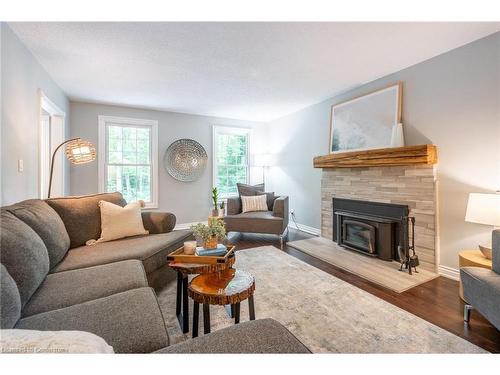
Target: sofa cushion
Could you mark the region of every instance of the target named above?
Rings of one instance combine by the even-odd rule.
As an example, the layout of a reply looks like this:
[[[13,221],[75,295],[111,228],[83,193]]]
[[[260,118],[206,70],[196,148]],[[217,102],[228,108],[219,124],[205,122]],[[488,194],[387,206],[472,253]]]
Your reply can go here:
[[[61,218],[54,209],[49,206],[46,202],[36,199],[31,199],[13,205],[6,208],[12,213],[31,227],[40,237],[43,241],[48,251],[50,266],[51,269],[62,260],[69,248],[70,244],[70,240],[63,222]]]
[[[21,314],[21,301],[19,291],[15,282],[12,278],[3,264],[0,264],[0,305],[1,329],[8,329],[13,327],[19,319]]]
[[[500,330],[500,275],[489,269],[474,267],[464,267],[460,269],[461,278],[463,285],[464,299],[475,308],[496,327]]]
[[[43,241],[32,228],[9,212],[2,209],[1,216],[1,245],[0,260],[16,283],[18,287],[22,306],[24,306],[45,278],[49,271],[49,258],[47,250]]]
[[[61,263],[58,264],[52,272],[58,272],[104,264],[131,259],[136,259],[142,261],[144,268],[148,274],[166,264],[167,255],[181,246],[185,239],[192,236],[191,231],[185,230],[160,234],[132,237],[114,241],[100,243],[90,246],[84,246],[72,249],[68,253]]]
[[[72,248],[84,245],[89,240],[99,238],[101,233],[101,227],[100,210],[98,202],[104,200],[124,207],[126,203],[121,193],[117,192],[113,193],[106,193],[86,196],[55,198],[47,199],[46,202],[60,215],[68,233],[70,240],[70,247]]]
[[[19,320],[15,328],[47,331],[70,330],[88,331],[101,337],[113,348],[116,353],[145,353],[155,351],[168,345],[168,337],[162,314],[157,301],[156,296],[151,288],[140,288],[64,308],[35,315]]]
[[[297,339],[294,335],[278,322],[272,319],[260,319],[262,320],[249,321],[216,331],[210,334],[186,341],[167,347],[155,352],[156,354],[167,353],[242,353],[246,354],[253,353],[310,353],[309,349]]]
[[[224,218],[227,232],[234,231],[238,232],[259,233],[280,234],[284,231],[282,218],[273,216],[272,211],[266,211],[262,212],[250,212],[233,215],[229,215]]]
[[[144,269],[140,261],[134,260],[125,261],[68,271],[49,274],[45,280],[24,308],[22,314],[23,317],[33,315],[74,305],[129,290],[148,286]]]

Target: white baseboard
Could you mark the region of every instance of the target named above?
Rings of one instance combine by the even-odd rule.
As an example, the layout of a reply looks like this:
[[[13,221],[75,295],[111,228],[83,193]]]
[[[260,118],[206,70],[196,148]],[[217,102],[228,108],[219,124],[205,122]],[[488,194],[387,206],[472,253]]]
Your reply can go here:
[[[176,224],[175,228],[174,226],[174,231],[177,230],[183,230],[190,229],[191,226],[202,222],[192,222],[190,223],[182,223]],[[203,223],[205,223],[204,221]]]
[[[308,226],[303,224],[297,223],[298,227],[299,228],[296,227],[294,223],[289,223],[288,228],[297,229],[298,229],[301,231],[314,235],[319,236],[321,233],[320,229]]]
[[[460,276],[459,270],[454,268],[441,265],[439,265],[438,268],[438,273],[442,276],[458,281],[459,279],[459,274]]]

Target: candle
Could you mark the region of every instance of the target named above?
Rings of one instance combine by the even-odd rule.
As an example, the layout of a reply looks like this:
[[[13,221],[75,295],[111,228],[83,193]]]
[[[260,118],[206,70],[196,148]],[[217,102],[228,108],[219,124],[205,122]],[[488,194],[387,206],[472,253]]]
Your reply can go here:
[[[188,241],[184,242],[184,253],[188,255],[191,255],[195,254],[197,243],[196,241]]]

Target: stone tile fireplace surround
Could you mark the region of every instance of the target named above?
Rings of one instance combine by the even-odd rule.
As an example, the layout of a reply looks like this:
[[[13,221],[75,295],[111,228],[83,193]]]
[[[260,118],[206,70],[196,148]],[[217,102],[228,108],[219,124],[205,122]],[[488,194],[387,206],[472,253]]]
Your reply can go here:
[[[321,236],[332,240],[333,236],[332,209],[332,197],[409,205],[410,215],[415,217],[415,246],[422,268],[437,272],[436,226],[437,222],[436,181],[436,170],[434,165],[413,165],[411,166],[401,166],[349,168],[324,168],[322,173],[321,186]]]

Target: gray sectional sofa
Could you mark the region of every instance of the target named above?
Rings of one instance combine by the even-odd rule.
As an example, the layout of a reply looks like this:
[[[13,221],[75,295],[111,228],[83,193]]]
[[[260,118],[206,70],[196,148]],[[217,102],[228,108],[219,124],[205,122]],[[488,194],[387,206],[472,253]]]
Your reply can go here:
[[[169,253],[182,245],[183,241],[193,235],[188,231],[174,231],[175,215],[168,213],[143,212],[144,225],[151,234],[88,246],[84,243],[90,239],[97,239],[100,234],[100,216],[98,200],[106,200],[123,206],[126,202],[118,192],[88,196],[40,200],[34,199],[1,208],[1,244],[0,253],[1,329],[24,329],[48,331],[75,330],[91,332],[101,337],[119,353],[147,353],[157,351],[162,353],[219,352],[308,352],[307,348],[282,326],[273,320],[252,321],[170,347],[164,320],[153,286],[158,287],[169,280],[166,258]],[[253,343],[236,349],[232,344],[248,340]]]
[[[500,330],[500,230],[494,230],[492,234],[492,270],[488,269],[476,267],[464,267],[460,269],[461,280],[463,284],[464,298],[468,303],[464,307],[464,320],[469,323],[470,313],[472,308],[476,309],[498,329]]]

